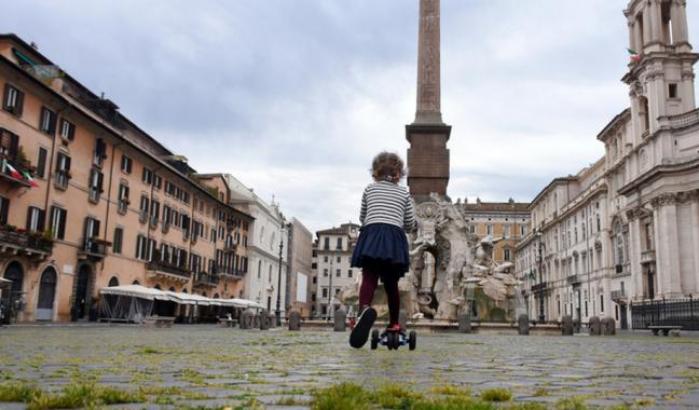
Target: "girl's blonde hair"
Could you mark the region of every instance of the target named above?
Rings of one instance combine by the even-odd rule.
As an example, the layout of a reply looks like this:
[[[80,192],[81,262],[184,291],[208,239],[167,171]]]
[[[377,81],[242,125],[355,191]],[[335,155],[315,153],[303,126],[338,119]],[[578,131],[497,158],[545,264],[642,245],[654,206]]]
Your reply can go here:
[[[404,167],[404,163],[400,156],[394,153],[384,151],[375,156],[372,162],[372,176],[376,181],[385,180],[396,183],[407,174]]]

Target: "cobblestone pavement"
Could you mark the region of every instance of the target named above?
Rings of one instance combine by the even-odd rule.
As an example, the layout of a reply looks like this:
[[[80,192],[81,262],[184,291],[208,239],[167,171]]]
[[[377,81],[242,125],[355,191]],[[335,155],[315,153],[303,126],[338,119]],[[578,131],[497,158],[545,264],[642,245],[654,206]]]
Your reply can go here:
[[[417,351],[378,349],[352,350],[347,343],[348,334],[325,331],[288,332],[277,328],[268,331],[229,329],[207,326],[176,326],[170,329],[151,329],[129,326],[95,327],[30,327],[0,328],[0,384],[21,381],[35,382],[44,390],[57,391],[76,380],[95,380],[99,385],[127,389],[156,387],[146,403],[129,405],[134,408],[180,405],[203,406],[239,405],[252,397],[269,408],[285,403],[303,408],[312,389],[350,380],[369,387],[395,381],[417,390],[426,391],[435,386],[452,384],[469,386],[475,393],[494,386],[511,390],[515,402],[534,401],[552,404],[564,397],[583,396],[588,405],[610,406],[616,404],[646,405],[655,408],[688,408],[699,406],[699,337],[670,338],[642,336],[588,337],[528,336],[477,334],[419,334]],[[0,403],[0,408],[24,408],[22,404]]]

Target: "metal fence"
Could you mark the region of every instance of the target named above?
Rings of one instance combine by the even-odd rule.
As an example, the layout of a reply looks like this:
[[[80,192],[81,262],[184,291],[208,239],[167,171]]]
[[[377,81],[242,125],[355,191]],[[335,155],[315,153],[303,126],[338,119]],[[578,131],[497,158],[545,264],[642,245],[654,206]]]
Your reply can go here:
[[[632,327],[635,329],[646,329],[650,326],[681,326],[685,330],[699,330],[699,299],[695,299],[691,297],[686,299],[658,300],[653,300],[631,303]]]

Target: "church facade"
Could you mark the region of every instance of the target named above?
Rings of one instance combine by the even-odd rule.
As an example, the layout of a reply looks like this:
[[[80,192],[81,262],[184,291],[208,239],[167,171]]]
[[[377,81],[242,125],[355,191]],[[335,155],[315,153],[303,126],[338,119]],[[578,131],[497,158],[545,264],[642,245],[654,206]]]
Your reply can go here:
[[[567,314],[584,323],[592,316],[614,317],[619,327],[642,327],[664,318],[644,315],[650,303],[661,303],[669,309],[680,306],[699,292],[699,112],[696,108],[693,66],[699,58],[692,50],[687,33],[686,1],[682,0],[632,0],[624,12],[629,27],[630,49],[634,51],[627,74],[622,79],[629,87],[630,105],[604,127],[596,138],[605,145],[605,156],[574,176],[555,179],[537,195],[530,207],[533,229],[516,248],[516,272],[525,283],[524,290],[530,317],[545,321],[557,321]]]

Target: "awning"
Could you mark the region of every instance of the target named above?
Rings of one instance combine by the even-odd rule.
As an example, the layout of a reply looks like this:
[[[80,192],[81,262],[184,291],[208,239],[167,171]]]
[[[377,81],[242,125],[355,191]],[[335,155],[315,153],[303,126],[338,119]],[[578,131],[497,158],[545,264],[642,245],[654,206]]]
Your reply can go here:
[[[139,285],[126,285],[122,286],[106,287],[100,290],[100,294],[126,296],[140,298],[150,300],[158,300],[171,301],[179,304],[205,306],[224,306],[240,308],[252,308],[261,309],[264,307],[256,302],[240,298],[226,299],[210,298],[199,295],[180,292],[164,291],[153,288],[149,288]],[[10,282],[0,278],[0,286],[2,286],[3,281]]]
[[[100,294],[111,295],[126,296],[140,298],[150,300],[159,300],[172,301],[173,299],[168,293],[157,289],[144,287],[140,285],[124,285],[122,286],[105,287],[100,290]]]

